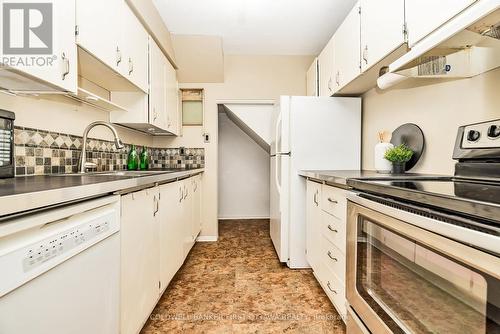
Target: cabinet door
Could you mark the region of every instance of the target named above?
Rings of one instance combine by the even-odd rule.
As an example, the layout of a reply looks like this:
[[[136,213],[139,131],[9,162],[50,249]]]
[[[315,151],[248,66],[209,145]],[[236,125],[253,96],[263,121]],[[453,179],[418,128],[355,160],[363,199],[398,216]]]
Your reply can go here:
[[[167,78],[166,87],[166,93],[167,125],[167,130],[175,135],[179,135],[179,106],[178,97],[179,99],[177,77],[175,68],[174,68],[167,59],[166,68],[166,74]]]
[[[422,39],[443,24],[459,13],[477,0],[443,0],[439,1],[427,0],[406,0],[405,4],[406,8],[406,18],[408,33],[408,39],[409,47],[412,47]]]
[[[150,63],[149,70],[150,83],[149,100],[149,123],[158,127],[158,128],[165,129],[167,128],[166,105],[166,93],[167,71],[167,59],[152,38],[149,38]]]
[[[184,227],[184,256],[186,257],[189,253],[191,249],[194,244],[193,231],[193,195],[192,190],[190,185],[191,179],[186,179],[183,183],[183,188],[184,194],[182,204],[182,211]]]
[[[181,266],[184,260],[183,235],[183,229],[181,217],[181,195],[179,189],[179,182],[175,182],[160,186],[160,192],[159,213],[158,211],[160,234],[159,233],[160,253],[160,272],[161,292],[165,289]]]
[[[322,51],[318,57],[319,71],[319,96],[329,96],[333,95],[333,80],[334,76],[333,73],[334,51],[334,43],[333,37]]]
[[[197,176],[192,177],[192,209],[193,213],[192,224],[192,230],[193,242],[195,242],[198,236],[201,231],[201,179],[200,175],[195,175]]]
[[[121,334],[138,333],[155,305],[159,297],[159,227],[156,215],[158,195],[158,188],[152,188],[123,196],[121,206],[122,210],[121,215],[121,318]]]
[[[321,208],[320,204],[321,198],[321,184],[307,180],[306,203],[306,238],[307,260],[312,268],[316,273],[319,278],[318,271],[320,271],[321,262],[320,255],[320,246],[321,234],[320,230],[321,222]]]
[[[52,0],[52,19],[53,24],[51,33],[52,41],[52,53],[44,55],[27,55],[30,59],[34,56],[35,60],[35,64],[20,65],[18,61],[12,68],[58,87],[65,91],[73,92],[77,92],[77,52],[74,33],[75,25],[75,0]],[[7,13],[3,13],[3,3],[15,4],[17,3],[26,5],[26,1],[18,0],[0,1],[0,17]],[[14,47],[33,47],[31,39],[28,41],[29,45],[27,45],[21,40],[22,45],[17,45]],[[35,47],[43,47],[49,42],[40,39]],[[42,3],[46,3],[47,1],[34,0],[28,2],[33,4]],[[10,57],[13,55],[7,54],[2,54],[0,49],[0,57]],[[12,27],[11,35],[15,32],[15,27]],[[25,59],[25,55],[20,55],[19,59]],[[0,27],[0,33],[3,33],[3,27]],[[11,44],[16,44],[16,41],[11,41]],[[14,55],[17,61],[18,55]],[[24,41],[27,40],[25,35]]]
[[[121,33],[121,39],[120,44],[123,48],[123,66],[120,68],[123,76],[127,78],[135,85],[145,92],[148,93],[148,34],[141,23],[129,7],[125,3],[123,14]]]
[[[360,16],[359,3],[357,3],[350,12],[336,32],[333,38],[334,42],[334,61],[333,65],[334,81],[334,92],[336,92],[342,88],[347,84],[360,75],[361,71],[360,66]]]
[[[307,72],[306,77],[306,92],[307,96],[318,96],[318,60],[316,57]]]
[[[105,64],[121,73],[120,67],[123,63],[122,55],[123,51],[121,45],[119,45],[120,37],[121,22],[125,6],[124,0],[108,0],[104,1],[98,0],[76,0],[76,17],[78,29],[77,42],[79,45]]]
[[[360,0],[361,14],[361,38],[362,70],[363,72],[373,66],[399,47],[405,43],[404,22],[405,24],[405,13],[404,0]]]

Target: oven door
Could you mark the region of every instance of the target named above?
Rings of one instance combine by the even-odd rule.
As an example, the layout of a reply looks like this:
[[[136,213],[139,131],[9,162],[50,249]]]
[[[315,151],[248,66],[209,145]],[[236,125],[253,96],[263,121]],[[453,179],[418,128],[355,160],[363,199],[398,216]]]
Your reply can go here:
[[[347,249],[347,273],[346,288],[348,302],[362,321],[372,333],[458,333],[479,334],[500,332],[500,261],[499,257],[435,233],[418,225],[431,223],[437,226],[446,225],[446,229],[463,228],[452,224],[411,213],[357,196],[352,196],[348,204]]]

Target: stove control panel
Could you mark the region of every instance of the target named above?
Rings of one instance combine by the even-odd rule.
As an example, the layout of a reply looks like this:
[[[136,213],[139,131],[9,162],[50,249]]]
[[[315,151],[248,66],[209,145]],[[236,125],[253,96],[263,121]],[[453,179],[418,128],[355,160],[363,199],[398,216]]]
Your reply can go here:
[[[500,148],[500,120],[493,121],[481,123],[470,125],[465,127],[463,136],[462,141],[462,148],[468,149],[483,148]]]

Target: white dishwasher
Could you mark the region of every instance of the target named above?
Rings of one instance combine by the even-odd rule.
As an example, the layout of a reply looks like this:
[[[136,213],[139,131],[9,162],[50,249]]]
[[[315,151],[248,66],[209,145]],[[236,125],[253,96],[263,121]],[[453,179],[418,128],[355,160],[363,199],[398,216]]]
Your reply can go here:
[[[120,254],[120,207],[119,196],[108,196],[17,218],[0,224],[0,334],[68,334],[114,334],[119,332]]]

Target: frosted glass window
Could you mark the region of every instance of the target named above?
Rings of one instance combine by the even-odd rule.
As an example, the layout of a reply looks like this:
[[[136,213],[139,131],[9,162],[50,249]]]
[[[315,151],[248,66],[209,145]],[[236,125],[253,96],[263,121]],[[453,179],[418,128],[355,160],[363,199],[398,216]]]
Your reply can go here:
[[[187,89],[182,91],[182,122],[184,126],[199,126],[203,125],[203,89]]]
[[[183,125],[203,125],[203,101],[183,101],[182,107],[183,113]]]

